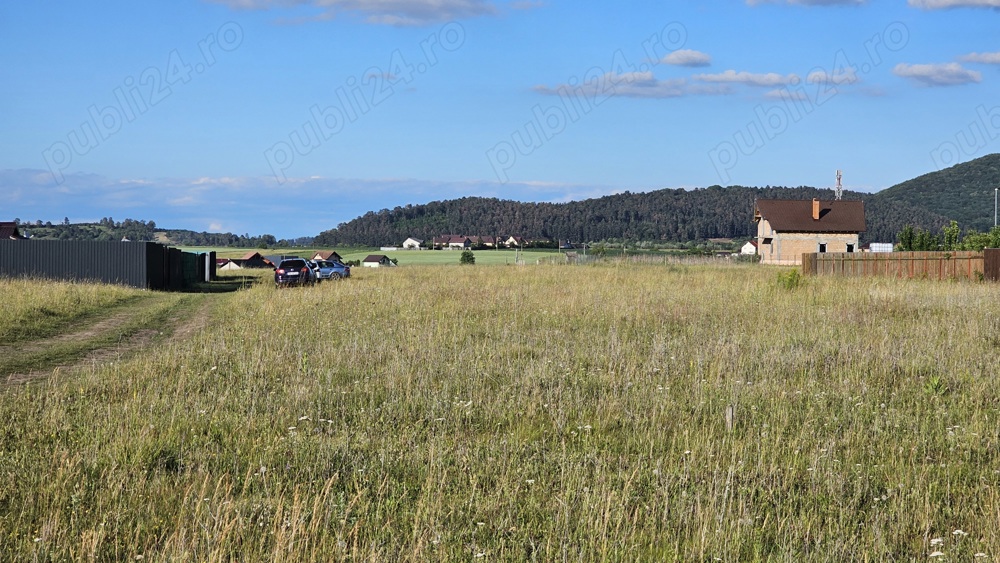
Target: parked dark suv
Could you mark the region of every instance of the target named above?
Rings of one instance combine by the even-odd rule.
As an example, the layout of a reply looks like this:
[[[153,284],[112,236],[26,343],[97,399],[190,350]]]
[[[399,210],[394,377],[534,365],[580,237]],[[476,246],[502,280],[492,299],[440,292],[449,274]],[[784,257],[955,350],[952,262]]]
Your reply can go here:
[[[277,268],[274,271],[274,280],[277,287],[293,286],[298,285],[314,285],[316,282],[315,272],[309,266],[304,259],[286,259],[281,261]]]

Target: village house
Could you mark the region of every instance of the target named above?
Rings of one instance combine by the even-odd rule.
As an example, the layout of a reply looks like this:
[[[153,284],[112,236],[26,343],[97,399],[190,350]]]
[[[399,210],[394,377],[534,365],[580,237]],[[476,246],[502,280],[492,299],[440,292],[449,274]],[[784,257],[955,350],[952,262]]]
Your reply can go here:
[[[276,262],[264,257],[259,252],[251,251],[248,252],[242,257],[238,259],[232,259],[242,268],[271,268],[276,267],[277,262],[280,262],[280,256]]]
[[[473,243],[471,238],[467,236],[453,235],[443,235],[439,237],[434,237],[433,244],[435,248],[454,249],[467,249],[472,247]]]
[[[864,204],[860,201],[824,201],[814,200],[760,200],[756,202],[754,219],[757,224],[757,250],[763,264],[790,265],[801,265],[803,253],[854,252],[859,250],[859,234],[866,230]]]
[[[492,236],[475,236],[470,238],[472,242],[473,246],[480,247],[487,247],[492,248],[496,247],[497,242],[497,238]]]
[[[402,245],[402,249],[413,250],[419,250],[424,241],[423,240],[410,237],[405,240]]]
[[[341,257],[337,252],[333,251],[318,251],[309,259],[312,260],[337,261],[341,262],[343,261]]]
[[[368,255],[362,262],[363,267],[377,268],[380,267],[390,267],[394,265],[387,255]]]
[[[217,266],[217,270],[238,270],[242,268],[236,260],[223,258],[216,260]]]
[[[757,253],[758,244],[756,240],[750,240],[741,247],[740,253],[743,255],[756,255]]]
[[[515,247],[522,248],[526,246],[528,242],[524,237],[510,236],[503,243],[506,247],[511,248]]]
[[[15,222],[0,222],[0,240],[4,240],[8,239],[13,240],[18,240],[26,238],[21,235]]]

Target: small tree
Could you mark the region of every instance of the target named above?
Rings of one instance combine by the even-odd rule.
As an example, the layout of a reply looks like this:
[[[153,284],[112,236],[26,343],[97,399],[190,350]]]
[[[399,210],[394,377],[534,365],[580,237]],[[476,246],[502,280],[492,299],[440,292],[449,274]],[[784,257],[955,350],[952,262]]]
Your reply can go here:
[[[943,250],[956,250],[959,248],[960,236],[961,231],[957,221],[951,220],[949,225],[942,229],[943,235]]]
[[[460,259],[460,264],[465,265],[475,265],[475,258],[474,253],[470,250],[466,250],[461,253]]]
[[[907,224],[898,235],[899,243],[899,250],[904,251],[910,251],[914,250],[915,235],[915,231],[913,227]]]

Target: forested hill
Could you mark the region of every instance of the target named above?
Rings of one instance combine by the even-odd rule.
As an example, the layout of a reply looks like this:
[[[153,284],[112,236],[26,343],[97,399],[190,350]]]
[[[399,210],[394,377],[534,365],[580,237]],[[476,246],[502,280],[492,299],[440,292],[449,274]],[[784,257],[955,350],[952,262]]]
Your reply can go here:
[[[755,199],[833,199],[833,193],[830,189],[768,187],[762,188],[714,186],[695,190],[669,189],[638,193],[629,192],[593,199],[564,203],[526,203],[488,198],[469,197],[368,213],[320,234],[315,241],[320,246],[356,245],[377,246],[402,243],[408,237],[427,239],[443,234],[458,234],[487,236],[510,235],[578,241],[621,239],[637,241],[674,241],[681,242],[711,238],[748,238],[754,235],[753,208]],[[905,224],[936,231],[947,222],[945,217],[903,201],[880,201],[869,194],[845,192],[844,199],[863,199],[866,203],[869,230],[861,239],[867,241],[892,241]]]
[[[994,224],[995,189],[1000,186],[1000,154],[992,154],[906,181],[873,195],[873,200],[891,206],[898,205],[934,211],[951,220],[956,220],[963,230],[974,229],[980,232],[988,231]]]

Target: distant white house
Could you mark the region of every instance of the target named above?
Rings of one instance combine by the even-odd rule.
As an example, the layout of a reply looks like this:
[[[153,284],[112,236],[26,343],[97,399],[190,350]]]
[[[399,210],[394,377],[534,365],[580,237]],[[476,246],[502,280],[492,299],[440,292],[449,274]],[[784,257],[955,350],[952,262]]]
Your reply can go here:
[[[416,250],[420,248],[424,241],[420,239],[416,239],[411,237],[406,239],[401,246],[405,249],[412,250]]]
[[[757,252],[757,240],[751,240],[744,244],[741,248],[740,254],[744,255],[755,255]]]
[[[380,267],[390,267],[394,265],[388,257],[384,255],[368,255],[362,262],[363,267],[377,268]]]

